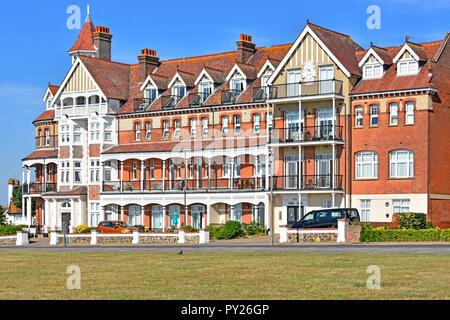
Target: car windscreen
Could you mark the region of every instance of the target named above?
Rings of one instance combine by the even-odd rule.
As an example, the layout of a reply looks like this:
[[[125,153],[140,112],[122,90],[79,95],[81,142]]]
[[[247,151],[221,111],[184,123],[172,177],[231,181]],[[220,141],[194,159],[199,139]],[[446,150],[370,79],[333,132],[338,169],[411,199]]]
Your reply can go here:
[[[117,222],[116,224],[121,227],[125,228],[129,228],[130,227],[127,223],[123,222]]]
[[[311,212],[304,216],[302,220],[305,221],[313,220],[314,218],[314,212]]]
[[[349,218],[353,220],[357,220],[359,221],[358,213],[356,209],[349,209],[347,210],[348,214],[348,218]]]

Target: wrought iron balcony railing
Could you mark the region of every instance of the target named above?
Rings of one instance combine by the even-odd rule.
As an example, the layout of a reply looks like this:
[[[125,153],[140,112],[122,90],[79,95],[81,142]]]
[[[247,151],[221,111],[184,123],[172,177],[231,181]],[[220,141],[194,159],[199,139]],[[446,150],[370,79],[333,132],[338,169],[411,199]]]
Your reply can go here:
[[[337,94],[335,95],[342,95],[343,82],[339,80],[332,79],[330,80],[322,80],[306,82],[292,83],[283,84],[275,85],[270,86],[269,91],[269,99],[277,99],[294,98],[308,96]]]
[[[197,92],[199,93],[190,93],[188,96],[188,102],[190,107],[193,107],[202,106],[205,101],[207,100],[210,95],[202,92]]]
[[[297,122],[288,127],[275,127],[272,131],[270,135],[270,142],[273,143],[307,142],[310,141],[325,141],[342,140],[342,126],[335,126],[333,131],[333,125],[309,126],[303,126],[299,127]]]
[[[273,176],[273,190],[311,190],[330,189],[337,190],[342,189],[342,175],[332,175],[329,174],[325,175],[304,175],[300,176],[296,175],[286,176]]]
[[[134,108],[135,112],[143,112],[147,111],[148,107],[152,104],[154,100],[149,98],[143,98],[139,99],[134,99]]]
[[[241,94],[242,91],[238,90],[231,89],[227,90],[221,90],[221,103],[224,104],[232,104],[236,101],[237,97]]]

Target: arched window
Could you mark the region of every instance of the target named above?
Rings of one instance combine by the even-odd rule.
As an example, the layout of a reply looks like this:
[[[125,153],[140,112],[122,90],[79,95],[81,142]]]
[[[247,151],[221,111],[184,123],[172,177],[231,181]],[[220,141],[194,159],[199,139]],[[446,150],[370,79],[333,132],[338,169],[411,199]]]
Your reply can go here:
[[[63,101],[63,105],[66,106],[73,106],[73,98],[67,97],[69,98],[65,98]]]
[[[64,209],[70,209],[71,207],[71,206],[70,202],[66,201],[65,201],[61,203],[61,208]]]
[[[403,150],[395,150],[390,152],[390,178],[406,178],[414,176],[414,154],[411,150],[407,150],[401,149]]]
[[[94,96],[89,97],[88,101],[89,105],[95,104],[99,104],[100,103],[100,99],[98,95],[94,95]]]
[[[378,178],[378,155],[376,152],[368,151],[363,151],[355,154],[355,176],[357,179],[370,178]]]
[[[139,225],[140,223],[140,216],[141,210],[140,206],[134,205],[130,205],[129,208],[129,219],[128,223],[133,226],[134,225]]]
[[[82,96],[81,97],[77,97],[76,100],[76,105],[79,106],[84,106],[86,103],[86,98]]]

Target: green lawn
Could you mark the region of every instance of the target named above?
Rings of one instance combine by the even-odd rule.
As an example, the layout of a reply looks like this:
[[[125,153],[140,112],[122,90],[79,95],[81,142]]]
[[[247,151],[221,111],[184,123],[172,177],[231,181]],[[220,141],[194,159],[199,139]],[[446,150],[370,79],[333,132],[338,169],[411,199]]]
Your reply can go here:
[[[0,296],[4,299],[450,299],[450,255],[337,254],[289,253],[186,253],[179,255],[172,253],[110,253],[12,251],[0,253]],[[68,265],[78,265],[81,270],[81,290],[69,290],[65,287],[68,276],[66,272]],[[368,265],[378,265],[381,269],[381,290],[368,290],[365,283],[370,275],[366,272]]]

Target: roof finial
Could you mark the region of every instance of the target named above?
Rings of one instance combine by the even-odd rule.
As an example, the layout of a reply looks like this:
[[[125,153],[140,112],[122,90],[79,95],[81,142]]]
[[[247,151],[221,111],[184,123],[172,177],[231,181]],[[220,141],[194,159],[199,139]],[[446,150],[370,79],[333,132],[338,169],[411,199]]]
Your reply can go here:
[[[307,20],[307,24],[311,23],[310,22],[308,18]]]
[[[87,8],[87,14],[89,17],[90,13],[90,6],[88,3]]]
[[[415,38],[413,36],[407,35],[405,37],[405,41],[408,42],[411,38]]]

